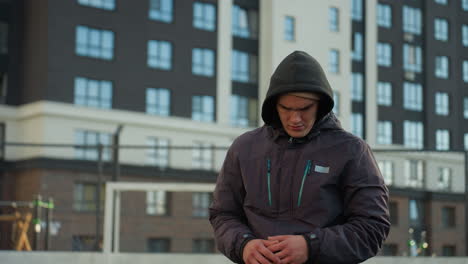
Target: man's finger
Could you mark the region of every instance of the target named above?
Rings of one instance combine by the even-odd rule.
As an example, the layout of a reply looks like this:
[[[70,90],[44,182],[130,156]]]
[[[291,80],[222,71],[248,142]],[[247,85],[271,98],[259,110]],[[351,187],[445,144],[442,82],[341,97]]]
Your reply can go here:
[[[282,264],[283,264],[285,258],[288,257],[289,257],[289,252],[288,252],[284,250],[280,251],[279,251],[274,254],[281,260]]]
[[[271,246],[272,245],[279,243],[279,241],[277,240],[262,240],[263,244],[267,247]]]
[[[268,240],[276,240],[281,241],[285,240],[289,237],[291,236],[289,235],[280,235],[278,236],[274,236],[268,237]]]
[[[279,264],[282,262],[280,260],[272,251],[265,247],[261,247],[259,250],[260,253],[272,263]],[[270,263],[269,261],[268,263]]]
[[[285,248],[287,244],[283,242],[278,242],[280,243],[276,243],[271,245],[267,247],[270,251],[275,252],[281,251]]]
[[[257,251],[257,254],[255,254],[255,259],[259,262],[257,263],[264,264],[270,264],[275,262],[271,262],[262,255],[264,253],[261,252],[259,254]],[[261,253],[263,253],[261,254],[260,254]]]

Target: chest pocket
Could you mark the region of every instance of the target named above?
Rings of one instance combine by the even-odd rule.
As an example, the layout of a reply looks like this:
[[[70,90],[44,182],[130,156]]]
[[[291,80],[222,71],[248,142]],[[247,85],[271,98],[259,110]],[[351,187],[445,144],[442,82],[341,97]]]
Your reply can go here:
[[[317,161],[308,160],[304,169],[300,185],[296,207],[308,207],[312,204],[317,205],[321,199],[320,194],[322,186],[328,184],[331,180],[333,183],[333,178],[331,169],[329,165],[325,163]]]
[[[243,166],[241,166],[242,170],[242,174],[246,195],[244,201],[244,207],[263,215],[270,215],[272,212],[272,185],[271,160],[266,158],[257,158],[259,159],[245,160]]]

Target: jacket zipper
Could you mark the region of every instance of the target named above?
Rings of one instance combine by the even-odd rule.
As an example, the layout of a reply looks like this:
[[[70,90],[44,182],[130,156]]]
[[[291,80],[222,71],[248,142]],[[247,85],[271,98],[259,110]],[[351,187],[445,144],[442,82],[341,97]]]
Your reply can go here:
[[[270,181],[271,175],[271,164],[270,159],[267,159],[267,179],[268,195],[268,199],[270,208],[272,206],[271,191],[271,185]]]
[[[302,194],[305,181],[306,177],[310,174],[311,166],[311,161],[309,160],[307,160],[307,164],[305,169],[304,172],[300,189],[298,197],[298,201],[297,206],[299,207],[301,203]]]

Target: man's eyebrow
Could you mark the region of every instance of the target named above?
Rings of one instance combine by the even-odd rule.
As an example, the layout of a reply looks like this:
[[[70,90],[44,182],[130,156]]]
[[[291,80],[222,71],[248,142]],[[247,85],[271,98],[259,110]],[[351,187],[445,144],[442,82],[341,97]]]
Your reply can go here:
[[[279,106],[287,110],[291,110],[298,111],[306,110],[311,107],[315,104],[317,103],[315,102],[314,102],[310,104],[305,106],[306,107],[298,108],[293,108],[285,106],[280,103],[278,103]]]

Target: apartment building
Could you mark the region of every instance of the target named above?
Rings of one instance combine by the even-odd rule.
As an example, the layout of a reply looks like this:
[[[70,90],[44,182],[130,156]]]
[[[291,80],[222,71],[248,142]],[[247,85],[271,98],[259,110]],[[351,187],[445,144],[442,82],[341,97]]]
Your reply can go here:
[[[422,242],[421,234],[426,230],[427,254],[448,255],[463,255],[466,249],[464,202],[464,160],[461,154],[436,151],[464,151],[468,145],[468,96],[464,90],[468,84],[468,0],[341,1],[275,0],[154,0],[136,1],[110,0],[0,0],[0,139],[8,144],[1,149],[0,200],[32,200],[38,194],[55,199],[54,219],[58,232],[52,238],[51,250],[90,250],[94,247],[98,150],[94,148],[79,148],[73,145],[112,145],[118,126],[123,124],[118,143],[126,147],[119,150],[120,181],[155,182],[192,182],[213,183],[222,164],[226,149],[237,136],[262,124],[259,109],[267,91],[270,75],[282,59],[293,50],[305,50],[321,62],[334,89],[336,105],[334,111],[346,129],[363,138],[376,150],[376,156],[391,192],[391,209],[393,228],[381,254],[410,255],[409,239]],[[215,252],[214,243],[206,212],[211,196],[205,193],[125,193],[122,206],[121,250],[133,252]],[[112,180],[114,172],[112,147],[102,150],[104,180]],[[65,147],[49,146],[19,146],[14,143],[69,144]],[[423,152],[393,152],[384,150],[401,148],[427,150]],[[1,248],[8,248],[8,241],[1,236]]]

